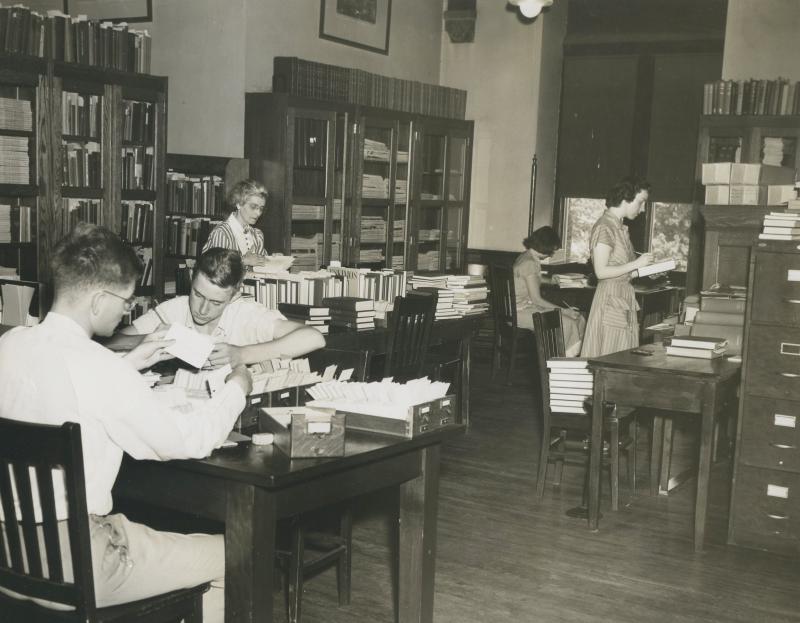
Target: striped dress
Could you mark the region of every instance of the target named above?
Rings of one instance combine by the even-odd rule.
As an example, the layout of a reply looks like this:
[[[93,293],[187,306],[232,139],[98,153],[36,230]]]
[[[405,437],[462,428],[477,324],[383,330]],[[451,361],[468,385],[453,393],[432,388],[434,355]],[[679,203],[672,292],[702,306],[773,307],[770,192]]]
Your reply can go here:
[[[631,276],[630,273],[615,278],[599,280],[590,312],[581,352],[582,357],[596,357],[635,347],[639,345],[638,305],[633,287],[630,282]],[[615,267],[635,260],[635,254],[629,236],[627,227],[610,212],[606,210],[593,227],[590,238],[590,249],[594,249],[600,242],[612,248],[608,264]]]
[[[204,252],[210,248],[219,247],[238,251],[243,255],[247,253],[253,253],[263,255],[267,255],[264,246],[264,235],[262,231],[254,227],[248,227],[245,233],[250,233],[251,246],[243,248],[237,241],[237,236],[234,230],[234,225],[230,222],[237,217],[232,212],[230,216],[225,222],[219,224],[212,230],[202,250]]]

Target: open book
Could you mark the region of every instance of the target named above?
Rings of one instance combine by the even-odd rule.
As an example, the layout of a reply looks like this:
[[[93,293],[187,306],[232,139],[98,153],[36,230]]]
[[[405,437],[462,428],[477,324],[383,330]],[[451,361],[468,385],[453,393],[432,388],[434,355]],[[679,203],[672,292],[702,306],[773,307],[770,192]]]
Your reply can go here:
[[[676,269],[676,263],[674,259],[669,259],[660,262],[656,262],[638,269],[638,276],[642,277],[665,272]]]

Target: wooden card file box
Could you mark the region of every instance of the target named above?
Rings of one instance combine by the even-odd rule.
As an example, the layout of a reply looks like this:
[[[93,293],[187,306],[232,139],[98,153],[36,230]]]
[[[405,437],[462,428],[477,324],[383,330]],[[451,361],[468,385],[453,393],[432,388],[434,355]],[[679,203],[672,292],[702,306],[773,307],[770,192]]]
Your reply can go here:
[[[347,412],[346,425],[348,429],[366,431],[401,437],[410,438],[456,423],[460,423],[460,414],[455,393],[435,400],[410,407],[406,418],[398,419],[360,413]]]
[[[273,433],[275,446],[291,458],[313,458],[343,456],[345,448],[345,414],[330,408],[291,407],[274,409],[260,410],[259,431]]]
[[[269,408],[276,407],[292,407],[304,405],[307,397],[306,388],[312,385],[290,387],[247,396],[247,405],[237,421],[234,430],[247,434],[258,431],[260,408],[265,407]]]

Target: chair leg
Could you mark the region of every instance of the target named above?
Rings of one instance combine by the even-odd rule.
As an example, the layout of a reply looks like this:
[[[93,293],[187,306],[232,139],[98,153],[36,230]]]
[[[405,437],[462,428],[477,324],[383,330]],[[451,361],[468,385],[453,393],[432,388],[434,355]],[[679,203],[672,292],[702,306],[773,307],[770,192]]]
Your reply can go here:
[[[671,468],[672,450],[674,434],[673,427],[673,419],[669,417],[664,419],[663,434],[663,440],[660,466],[659,493],[667,494],[669,489],[669,481]]]
[[[518,337],[515,331],[512,335],[510,349],[508,371],[506,384],[511,385],[512,383],[512,378],[516,360],[518,344]]]
[[[289,623],[299,623],[301,615],[301,603],[303,588],[303,567],[305,536],[305,532],[304,528],[298,520],[292,525],[291,542],[291,552],[289,564],[287,594],[288,592],[289,618]]]
[[[631,493],[631,497],[636,496],[636,465],[637,455],[638,429],[637,414],[630,415],[628,435],[631,439],[631,444],[628,451],[627,458],[627,475],[628,483]]]
[[[658,489],[661,465],[661,449],[663,444],[664,426],[665,417],[653,415],[650,454],[650,466],[649,470],[650,474],[650,495],[654,496],[658,494]]]
[[[500,357],[501,353],[500,344],[500,337],[496,336],[494,341],[492,355],[491,381],[494,381],[497,373],[500,367]]]
[[[559,457],[557,458],[554,473],[554,486],[560,486],[562,480],[564,467],[564,458],[566,451],[566,440],[567,434],[566,430],[561,430],[559,433],[559,439],[558,443]]]
[[[614,413],[609,425],[610,435],[609,443],[610,463],[611,497],[612,511],[618,511],[619,505],[619,423],[616,417],[616,413]]]
[[[547,468],[549,459],[550,437],[550,431],[545,429],[542,433],[542,438],[537,476],[537,486],[536,491],[538,500],[543,498],[546,479]]]
[[[352,548],[352,507],[348,504],[342,512],[340,519],[340,536],[345,546],[345,551],[339,558],[336,570],[339,605],[345,605],[350,603],[351,589],[351,570]]]
[[[192,600],[192,607],[191,612],[187,614],[183,620],[186,623],[202,623],[203,619],[203,595],[198,593]]]

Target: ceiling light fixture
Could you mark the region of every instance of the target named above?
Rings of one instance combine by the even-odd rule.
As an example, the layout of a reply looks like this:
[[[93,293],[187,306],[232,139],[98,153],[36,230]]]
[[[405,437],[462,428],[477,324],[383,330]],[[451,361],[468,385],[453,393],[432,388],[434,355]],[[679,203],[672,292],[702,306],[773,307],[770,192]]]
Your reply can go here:
[[[544,7],[553,5],[553,0],[508,0],[508,3],[517,7],[522,15],[526,18],[533,19],[538,16]]]

